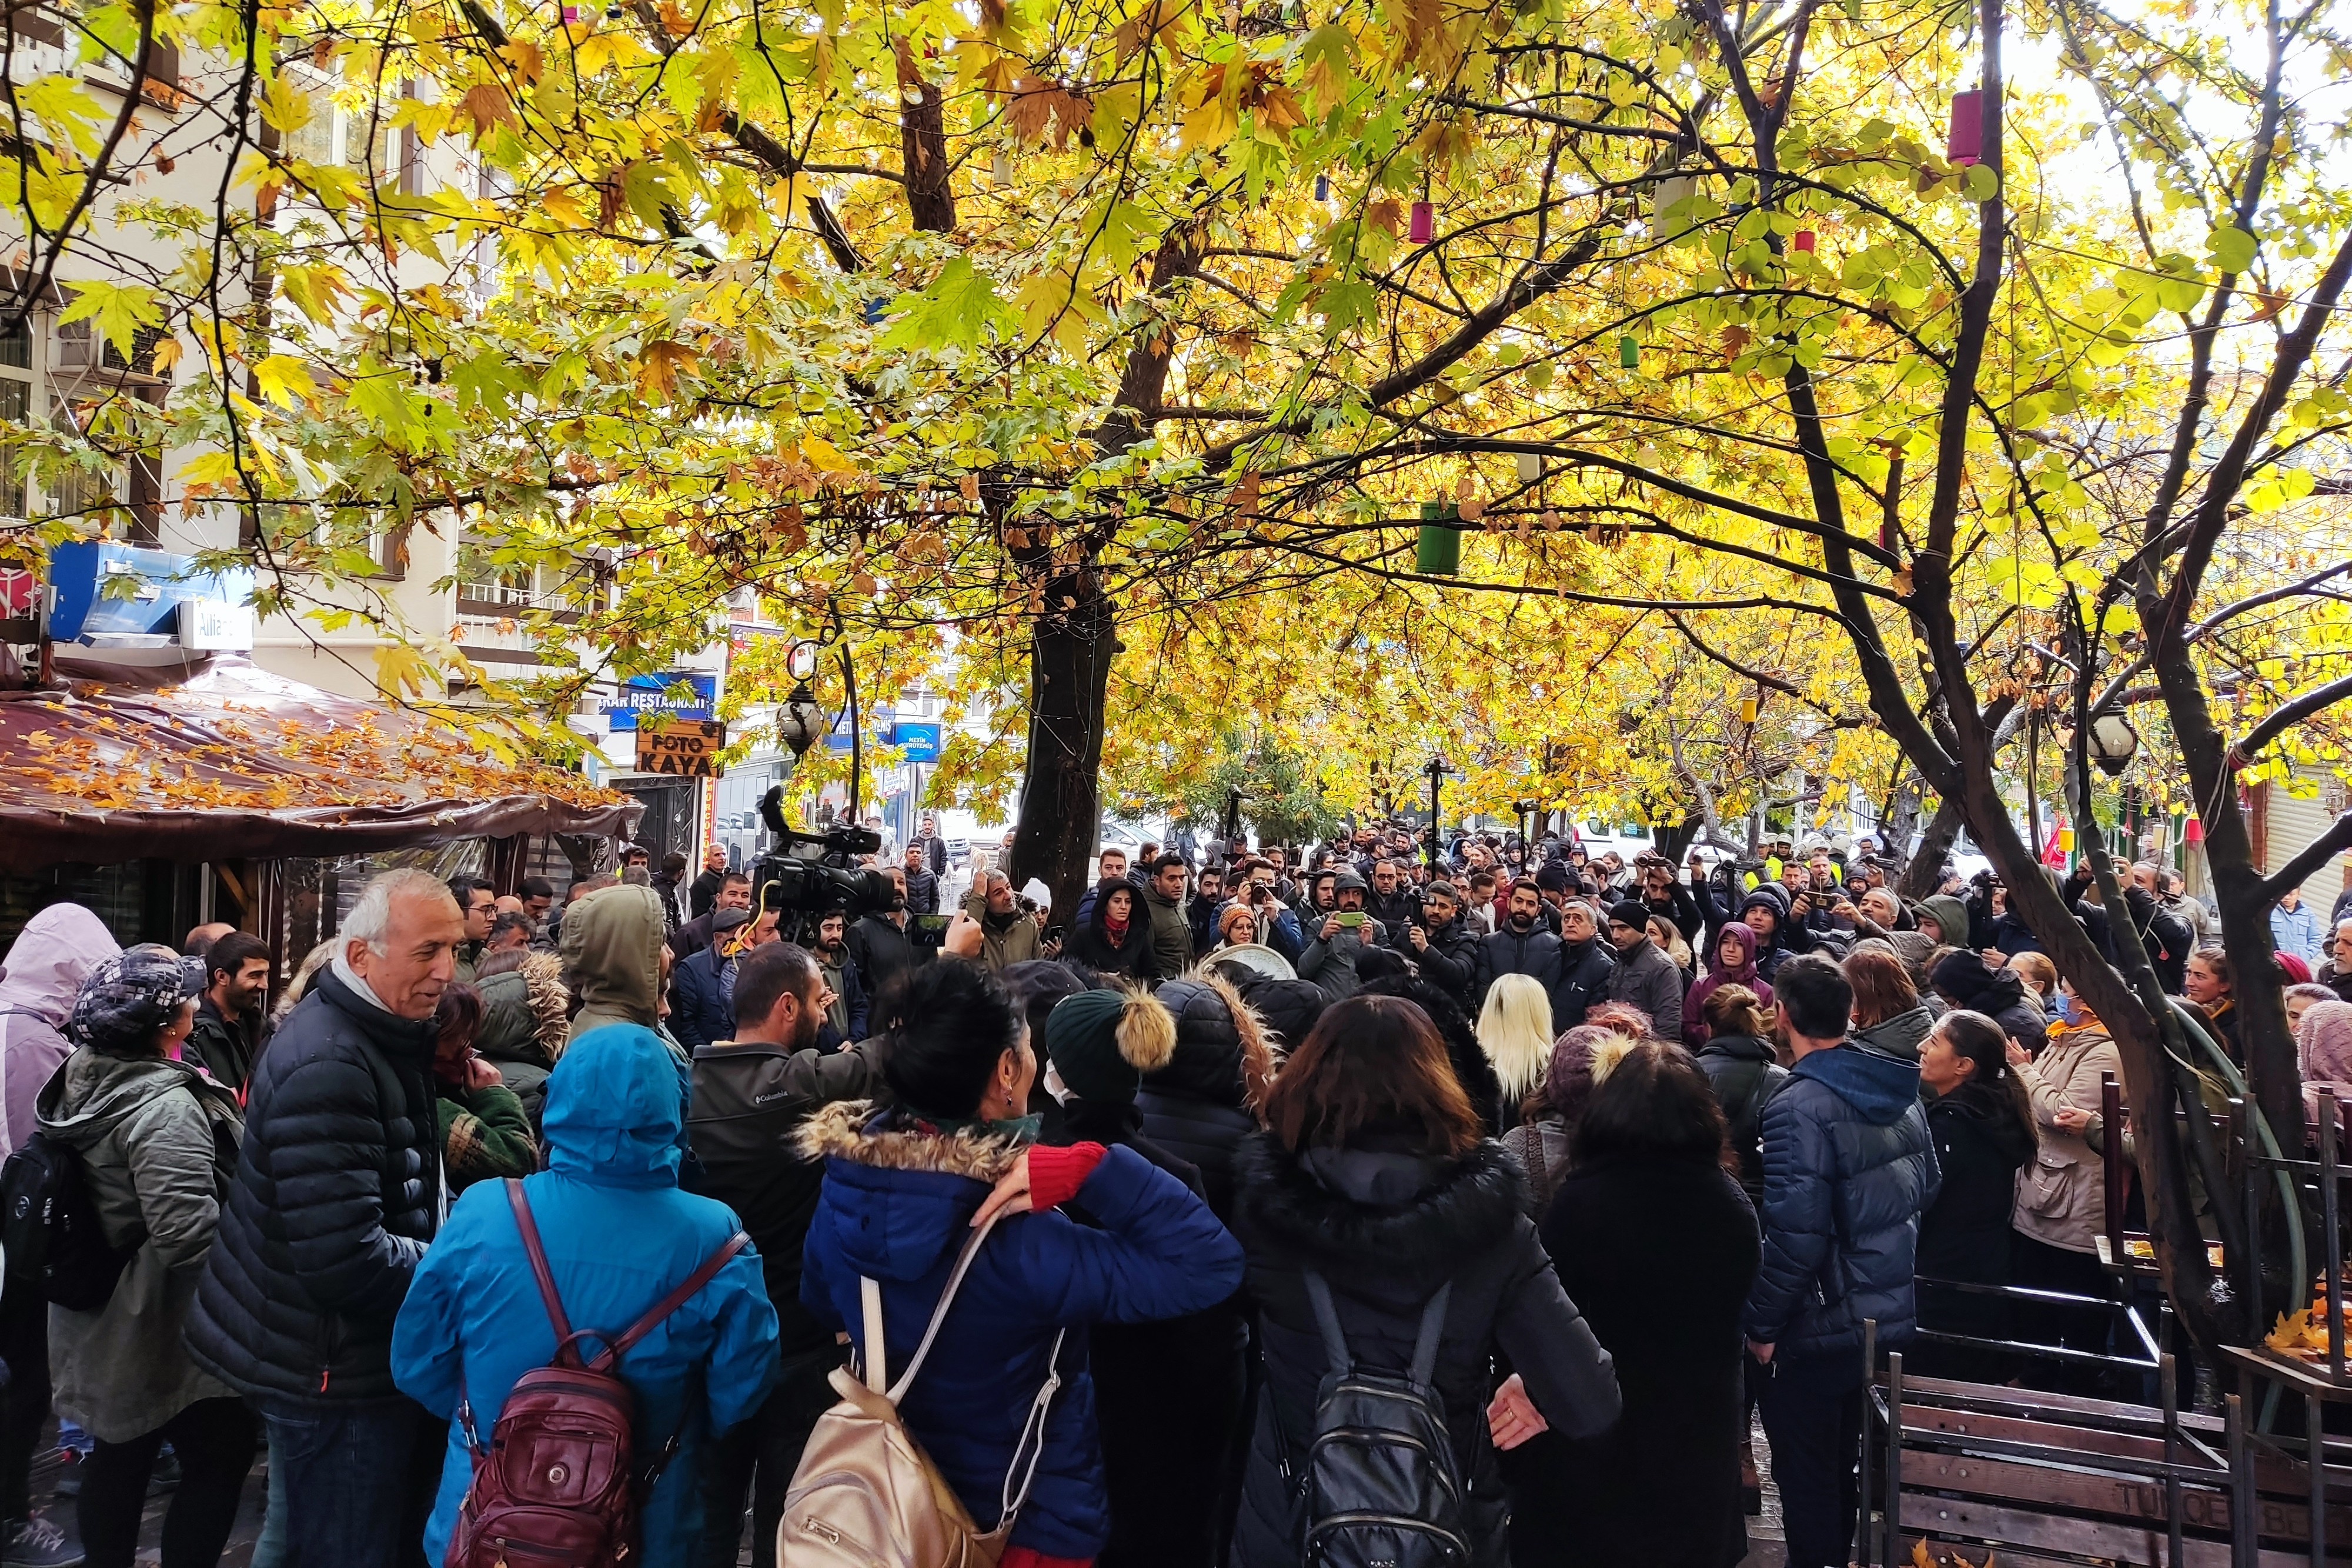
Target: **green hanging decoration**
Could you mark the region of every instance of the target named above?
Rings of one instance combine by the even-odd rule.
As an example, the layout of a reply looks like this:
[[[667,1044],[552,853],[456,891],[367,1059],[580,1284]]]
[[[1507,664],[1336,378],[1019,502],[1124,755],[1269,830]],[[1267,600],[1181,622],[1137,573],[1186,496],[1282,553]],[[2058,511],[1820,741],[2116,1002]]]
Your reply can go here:
[[[1621,336],[1618,341],[1618,355],[1621,367],[1628,370],[1638,368],[1640,363],[1640,346],[1636,338],[1629,333]]]
[[[1460,555],[1460,529],[1455,524],[1458,514],[1454,504],[1431,501],[1422,503],[1416,559],[1417,570],[1423,575],[1458,576]]]

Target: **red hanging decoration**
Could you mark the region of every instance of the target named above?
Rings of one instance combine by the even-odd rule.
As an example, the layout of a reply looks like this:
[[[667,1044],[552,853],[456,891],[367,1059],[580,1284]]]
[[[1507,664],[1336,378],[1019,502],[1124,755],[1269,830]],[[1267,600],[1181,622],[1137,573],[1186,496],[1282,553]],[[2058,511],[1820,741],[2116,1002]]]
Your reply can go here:
[[[1948,162],[1955,166],[1968,166],[1980,162],[1982,152],[1982,91],[1972,89],[1956,91],[1951,99],[1948,146]]]
[[[2191,816],[2185,821],[2184,836],[2186,843],[2192,845],[2202,844],[2204,838],[2204,832],[2200,818]]]
[[[1413,202],[1411,209],[1408,237],[1411,243],[1420,245],[1430,244],[1433,239],[1433,210],[1432,203],[1426,200]]]
[[[1816,235],[1813,230],[1800,230],[1795,233],[1792,238],[1792,248],[1797,251],[1811,255],[1816,252]]]

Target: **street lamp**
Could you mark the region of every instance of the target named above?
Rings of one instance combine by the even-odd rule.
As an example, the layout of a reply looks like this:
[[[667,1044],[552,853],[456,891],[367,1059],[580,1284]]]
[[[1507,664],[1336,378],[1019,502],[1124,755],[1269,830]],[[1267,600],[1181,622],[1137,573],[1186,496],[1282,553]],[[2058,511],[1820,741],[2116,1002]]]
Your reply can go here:
[[[1433,753],[1430,760],[1419,770],[1430,780],[1431,819],[1429,830],[1428,859],[1433,874],[1439,862],[1440,795],[1443,778],[1449,774],[1459,775],[1440,754]]]
[[[2126,770],[2137,751],[2140,740],[2132,726],[2120,714],[2107,713],[2093,721],[2088,740],[2088,753],[2091,760],[2111,778],[2119,776]]]
[[[795,643],[787,653],[787,669],[796,682],[779,715],[777,726],[780,741],[798,758],[803,756],[824,732],[824,714],[810,684],[815,669],[817,644],[807,640]]]

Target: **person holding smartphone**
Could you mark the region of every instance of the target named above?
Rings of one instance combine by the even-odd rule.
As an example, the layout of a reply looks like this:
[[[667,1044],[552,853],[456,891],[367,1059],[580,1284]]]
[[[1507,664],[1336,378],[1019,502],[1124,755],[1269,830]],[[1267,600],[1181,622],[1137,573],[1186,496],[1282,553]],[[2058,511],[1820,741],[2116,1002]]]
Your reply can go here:
[[[1336,1000],[1354,995],[1362,984],[1357,973],[1357,962],[1367,946],[1388,945],[1382,927],[1364,911],[1369,886],[1352,869],[1341,869],[1333,882],[1334,905],[1307,942],[1297,966],[1300,978],[1313,981]]]

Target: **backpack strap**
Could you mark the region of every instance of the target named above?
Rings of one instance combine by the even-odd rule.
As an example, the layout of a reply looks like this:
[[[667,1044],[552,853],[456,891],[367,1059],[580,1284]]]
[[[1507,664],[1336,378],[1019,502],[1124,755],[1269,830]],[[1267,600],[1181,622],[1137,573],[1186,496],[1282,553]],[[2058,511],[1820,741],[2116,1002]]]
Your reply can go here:
[[[1303,1274],[1304,1284],[1324,1343],[1328,1371],[1336,1374],[1347,1372],[1353,1364],[1328,1283],[1318,1272],[1309,1270]]]
[[[590,1365],[590,1371],[611,1371],[620,1358],[709,1284],[715,1275],[751,1243],[747,1234],[739,1229],[697,1268],[695,1271],[617,1337],[608,1342],[607,1349]]]
[[[561,1346],[569,1343],[574,1336],[548,1263],[540,1236],[520,1179],[506,1177],[504,1184],[523,1246],[549,1319]]]
[[[902,1400],[927,1357],[961,1285],[983,1242],[1003,1214],[1002,1209],[971,1235],[961,1250],[949,1281],[934,1310],[915,1354],[898,1379],[882,1390],[894,1406]],[[861,1294],[867,1305],[866,1313],[870,1335],[868,1355],[872,1367],[871,1379],[880,1378],[885,1359],[881,1351],[879,1283],[861,1278]]]
[[[1411,1370],[1411,1378],[1415,1385],[1425,1388],[1432,1386],[1450,1299],[1452,1281],[1447,1280],[1423,1307]]]

